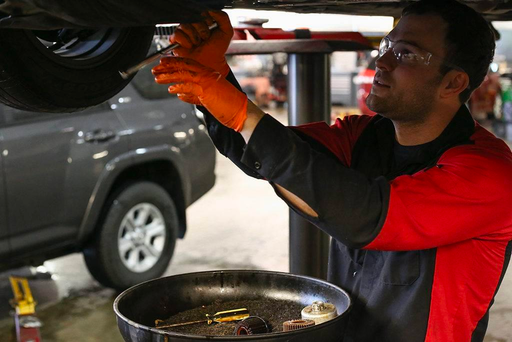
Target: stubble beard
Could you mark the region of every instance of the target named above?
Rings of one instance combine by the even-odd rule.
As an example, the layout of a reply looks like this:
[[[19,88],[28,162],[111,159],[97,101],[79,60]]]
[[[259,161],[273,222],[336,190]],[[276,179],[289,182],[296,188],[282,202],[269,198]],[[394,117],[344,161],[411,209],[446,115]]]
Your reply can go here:
[[[369,109],[393,121],[406,123],[411,122],[421,123],[426,121],[429,114],[433,112],[435,93],[439,84],[439,80],[437,79],[425,85],[422,89],[410,90],[406,95],[404,92],[396,93],[392,93],[386,97],[381,97],[374,94],[370,93],[366,99],[366,104]]]

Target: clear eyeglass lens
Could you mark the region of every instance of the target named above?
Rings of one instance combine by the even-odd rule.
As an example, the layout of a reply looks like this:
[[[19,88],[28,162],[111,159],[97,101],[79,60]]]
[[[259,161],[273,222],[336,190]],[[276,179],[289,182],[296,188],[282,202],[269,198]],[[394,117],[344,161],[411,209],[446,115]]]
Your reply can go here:
[[[405,43],[399,42],[393,44],[390,40],[385,38],[381,42],[379,48],[379,57],[381,57],[391,48],[398,62],[410,65],[419,64],[425,62],[425,58],[417,48],[411,45]]]
[[[379,49],[379,58],[386,54],[389,49],[392,49],[392,51],[395,56],[398,63],[409,65],[417,65],[422,64],[429,65],[431,60],[434,56],[430,53],[414,45],[402,42],[398,42],[396,43],[391,41],[387,38],[385,38],[380,42]],[[443,64],[457,70],[464,71],[463,69],[453,64],[443,61]]]
[[[407,44],[402,43],[398,43],[393,46],[393,50],[399,61],[405,64],[418,64],[423,63],[425,59],[421,55],[419,51],[415,51],[414,47]]]
[[[390,45],[390,41],[388,39],[384,39],[380,42],[379,49],[379,57],[382,57],[388,50]]]

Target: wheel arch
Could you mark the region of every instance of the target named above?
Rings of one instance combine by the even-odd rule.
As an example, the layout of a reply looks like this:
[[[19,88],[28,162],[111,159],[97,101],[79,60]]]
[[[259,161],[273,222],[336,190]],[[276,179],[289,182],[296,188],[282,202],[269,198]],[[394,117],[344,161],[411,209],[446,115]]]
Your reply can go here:
[[[105,211],[105,203],[117,192],[138,181],[149,181],[160,185],[170,196],[176,207],[179,225],[178,237],[182,239],[186,231],[186,208],[190,202],[191,190],[189,178],[179,165],[183,165],[181,156],[173,152],[170,146],[147,149],[145,154],[141,155],[134,151],[118,157],[106,165],[90,197],[88,206],[80,227],[78,240],[83,244],[88,240],[97,227],[98,222],[102,219],[102,215]]]

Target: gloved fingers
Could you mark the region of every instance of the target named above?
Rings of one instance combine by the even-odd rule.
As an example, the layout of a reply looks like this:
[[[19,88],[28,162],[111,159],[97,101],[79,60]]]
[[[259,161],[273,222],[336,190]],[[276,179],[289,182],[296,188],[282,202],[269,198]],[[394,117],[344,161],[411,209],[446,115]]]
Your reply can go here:
[[[155,76],[155,81],[159,84],[177,83],[184,82],[198,82],[197,75],[185,70],[174,70],[176,71],[171,71],[167,73],[161,73]]]
[[[177,47],[172,50],[172,56],[179,57],[186,57],[190,56],[191,52],[192,49],[188,49],[183,47]],[[171,44],[175,44],[172,42],[171,40]]]
[[[164,57],[160,59],[160,64],[156,66],[152,69],[152,72],[155,76],[162,73],[166,73],[175,72],[181,70],[186,70],[196,74],[216,73],[216,71],[199,63],[194,60],[189,58],[177,57]]]
[[[191,104],[198,105],[202,105],[202,104],[198,97],[194,95],[186,94],[182,93],[178,93],[177,96],[180,100]]]
[[[203,91],[201,86],[195,83],[190,82],[186,82],[184,83],[180,83],[169,86],[168,89],[169,93],[174,94],[182,94],[188,97],[195,96],[199,101],[199,97],[203,95]]]
[[[218,24],[218,28],[212,32],[212,35],[218,35],[220,32],[223,36],[227,36],[230,40],[232,38],[234,31],[232,26],[230,22],[229,16],[225,12],[221,11],[215,11],[211,10],[213,11],[208,11],[208,12],[213,19]]]
[[[162,57],[160,60],[160,64],[154,67],[153,70],[160,66],[175,65],[180,63],[178,62],[187,62],[188,64],[195,65],[201,65],[201,64],[190,58],[184,57]],[[207,68],[204,66],[203,66],[203,67]]]
[[[205,24],[209,27],[210,26],[215,22],[215,21],[210,14],[209,11],[205,11],[201,13],[201,15],[204,19]]]
[[[191,82],[201,83],[201,85],[207,88],[221,78],[220,73],[216,72],[205,72],[202,70],[196,71],[180,67],[168,66],[166,71],[158,71],[155,75],[155,81],[160,84],[176,83]]]
[[[189,23],[179,25],[180,29],[177,31],[180,31],[187,35],[187,36],[190,40],[192,42],[193,46],[197,46],[202,43],[202,38],[201,38],[199,33],[194,25]]]
[[[202,41],[205,41],[209,39],[211,33],[209,27],[213,22],[213,18],[212,20],[210,16],[209,18],[210,18],[209,22],[211,23],[209,25],[208,22],[206,18],[205,17],[205,21],[190,24],[194,27]]]
[[[171,44],[178,43],[182,47],[187,49],[191,49],[194,47],[193,38],[189,36],[189,34],[182,29],[179,28],[187,24],[183,24],[178,27],[178,29],[171,35],[170,40]]]
[[[152,74],[155,76],[157,76],[161,74],[173,72],[175,69],[167,65],[162,63],[162,60],[168,57],[164,57],[163,59],[162,57],[160,64],[152,68]],[[180,58],[178,57],[173,57],[176,58]]]
[[[170,44],[178,43],[183,47],[187,49],[191,49],[199,45],[205,41],[210,37],[210,31],[208,26],[212,24],[213,20],[207,12],[203,12],[204,21],[193,23],[188,23],[180,24],[170,38]]]

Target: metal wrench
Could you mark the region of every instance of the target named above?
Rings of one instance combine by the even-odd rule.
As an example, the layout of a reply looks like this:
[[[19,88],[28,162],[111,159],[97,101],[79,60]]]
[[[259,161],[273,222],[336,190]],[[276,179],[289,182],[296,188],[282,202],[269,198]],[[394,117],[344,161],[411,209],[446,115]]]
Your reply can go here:
[[[154,61],[170,53],[170,52],[181,45],[179,43],[175,43],[163,49],[157,51],[146,58],[137,64],[129,68],[125,71],[120,70],[119,73],[122,78],[126,80],[133,74]],[[215,22],[207,28],[212,30],[218,27],[218,24]]]

